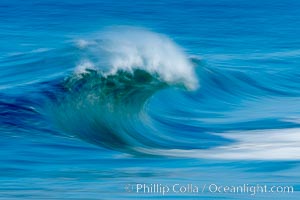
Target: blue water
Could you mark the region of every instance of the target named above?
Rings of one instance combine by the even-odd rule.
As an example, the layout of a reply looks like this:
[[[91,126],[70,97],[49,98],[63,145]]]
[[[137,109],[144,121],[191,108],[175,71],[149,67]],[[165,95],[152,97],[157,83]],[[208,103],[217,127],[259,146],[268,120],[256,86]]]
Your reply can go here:
[[[165,199],[300,199],[300,110],[300,2],[296,0],[286,1],[281,0],[267,1],[248,0],[186,1],[177,2],[168,0],[151,1],[65,0],[24,1],[2,0],[0,6],[0,200],[17,199]],[[251,185],[292,186],[295,192],[262,192],[254,195],[250,192],[212,192],[207,187],[212,184],[227,186]],[[186,192],[162,194],[158,192],[137,192],[137,184],[185,185],[190,184],[199,186],[199,193]]]

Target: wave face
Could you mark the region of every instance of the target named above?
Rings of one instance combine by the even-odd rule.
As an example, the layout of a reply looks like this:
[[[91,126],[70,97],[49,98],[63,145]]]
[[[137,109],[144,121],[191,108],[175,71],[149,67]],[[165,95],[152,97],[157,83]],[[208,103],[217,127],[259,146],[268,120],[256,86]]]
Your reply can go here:
[[[145,71],[137,69],[131,72],[123,71],[117,71],[116,74],[104,76],[101,72],[92,70],[86,70],[84,74],[76,75],[67,79],[63,85],[65,95],[56,103],[54,115],[60,126],[64,128],[68,133],[73,134],[85,140],[110,148],[124,150],[132,150],[139,146],[156,145],[144,139],[148,138],[144,134],[142,121],[147,120],[147,116],[142,112],[148,99],[156,92],[161,89],[166,87],[167,83],[161,81],[153,75]]]

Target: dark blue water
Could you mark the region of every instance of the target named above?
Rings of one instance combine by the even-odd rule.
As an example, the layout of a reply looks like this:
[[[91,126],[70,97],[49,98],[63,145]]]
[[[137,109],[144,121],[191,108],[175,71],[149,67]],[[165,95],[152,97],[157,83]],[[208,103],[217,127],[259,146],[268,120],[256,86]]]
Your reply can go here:
[[[164,199],[299,199],[300,181],[300,65],[300,2],[296,0],[288,1],[251,1],[233,0],[172,2],[168,0],[152,1],[98,1],[94,0],[62,1],[31,1],[1,0],[0,5],[0,134],[0,199]],[[170,191],[165,194],[156,191],[138,190],[139,184],[166,186],[170,188],[176,184],[186,187],[190,184],[200,187],[198,192],[186,191],[182,192]],[[238,192],[221,190],[227,187],[245,186],[267,186],[267,192],[258,192],[250,189]],[[293,187],[293,192],[283,191],[286,186]],[[214,191],[214,185],[223,186],[219,191]],[[271,186],[276,186],[276,191],[270,191]]]

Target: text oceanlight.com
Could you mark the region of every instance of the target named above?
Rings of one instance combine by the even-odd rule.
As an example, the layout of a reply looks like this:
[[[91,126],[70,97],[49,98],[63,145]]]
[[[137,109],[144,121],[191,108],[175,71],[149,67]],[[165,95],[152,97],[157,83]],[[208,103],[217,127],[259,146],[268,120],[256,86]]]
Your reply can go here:
[[[181,184],[177,183],[171,184],[164,184],[154,183],[150,184],[140,183],[136,183],[134,184],[127,184],[125,187],[125,191],[130,193],[141,194],[156,194],[160,195],[175,194],[187,194],[210,193],[232,193],[241,194],[243,193],[251,195],[255,195],[261,193],[294,193],[294,187],[292,186],[271,185],[255,184],[228,185],[216,184],[214,183],[198,185],[200,184]]]

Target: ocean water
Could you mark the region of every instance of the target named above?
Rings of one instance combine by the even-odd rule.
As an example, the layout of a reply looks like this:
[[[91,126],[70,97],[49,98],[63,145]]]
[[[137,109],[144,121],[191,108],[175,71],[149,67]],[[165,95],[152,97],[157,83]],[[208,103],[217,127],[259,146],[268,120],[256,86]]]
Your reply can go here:
[[[300,110],[300,1],[216,0],[153,1],[63,0],[30,0],[26,1],[10,0],[1,0],[0,7],[0,199],[6,200],[19,199],[56,199],[89,200],[112,199],[293,199],[300,199]]]

